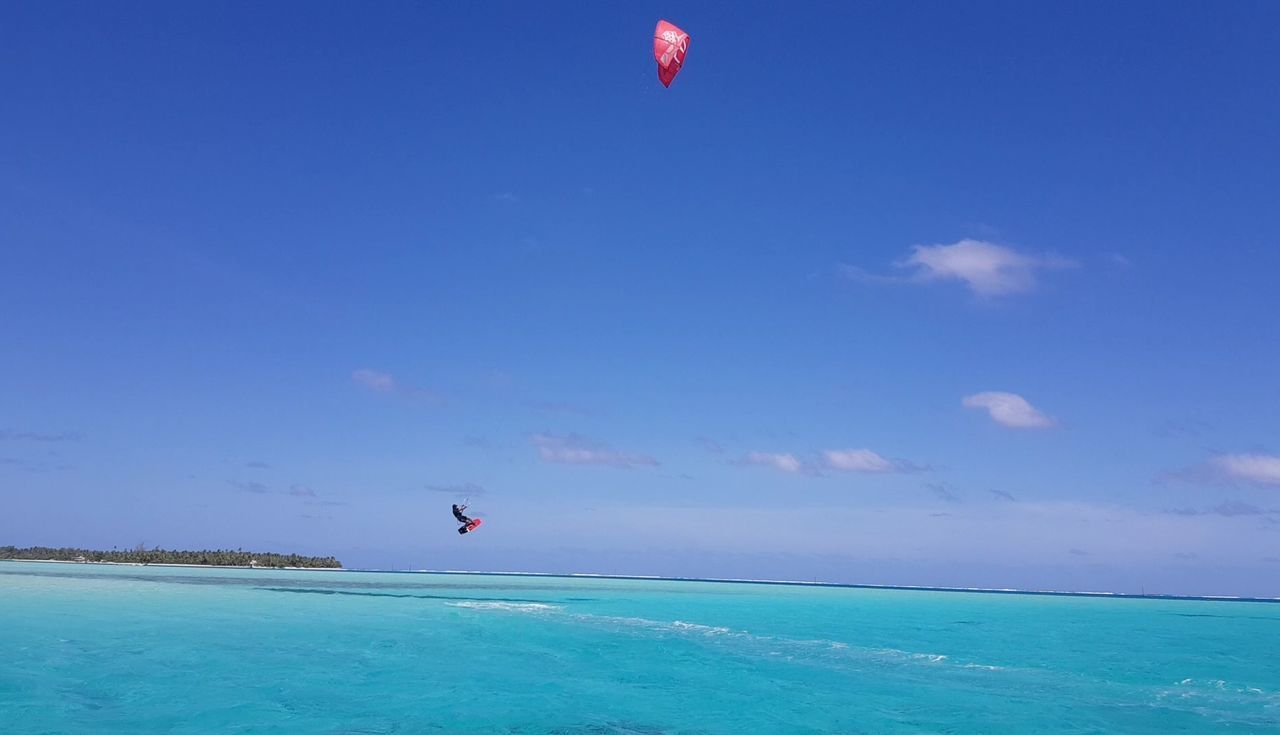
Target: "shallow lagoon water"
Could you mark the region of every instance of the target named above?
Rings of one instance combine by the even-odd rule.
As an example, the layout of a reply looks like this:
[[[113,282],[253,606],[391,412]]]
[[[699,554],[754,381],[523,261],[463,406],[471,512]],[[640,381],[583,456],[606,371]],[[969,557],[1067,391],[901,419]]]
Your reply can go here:
[[[70,565],[0,562],[0,733],[507,733],[511,734],[804,733],[1192,733],[1280,731],[1280,666],[1273,650],[1280,639],[1280,604],[1043,596],[618,579]]]

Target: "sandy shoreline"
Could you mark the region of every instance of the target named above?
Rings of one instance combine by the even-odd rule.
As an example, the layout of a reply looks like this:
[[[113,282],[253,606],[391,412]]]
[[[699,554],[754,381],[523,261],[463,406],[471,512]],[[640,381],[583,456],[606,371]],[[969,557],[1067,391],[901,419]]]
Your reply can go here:
[[[273,570],[310,571],[354,571],[341,567],[280,567],[265,565],[219,565],[168,563],[119,562],[103,561],[82,561],[51,559],[0,559],[0,562],[7,562],[104,566],[168,567],[185,568]]]

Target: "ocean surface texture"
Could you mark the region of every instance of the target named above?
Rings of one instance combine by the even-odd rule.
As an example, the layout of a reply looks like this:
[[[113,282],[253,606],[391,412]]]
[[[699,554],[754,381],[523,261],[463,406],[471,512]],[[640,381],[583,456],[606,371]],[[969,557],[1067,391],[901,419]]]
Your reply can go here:
[[[691,582],[477,575],[197,569],[0,562],[0,733],[285,733],[349,734],[474,733],[591,735],[793,733],[1197,733],[1280,731],[1280,604],[1036,596]]]

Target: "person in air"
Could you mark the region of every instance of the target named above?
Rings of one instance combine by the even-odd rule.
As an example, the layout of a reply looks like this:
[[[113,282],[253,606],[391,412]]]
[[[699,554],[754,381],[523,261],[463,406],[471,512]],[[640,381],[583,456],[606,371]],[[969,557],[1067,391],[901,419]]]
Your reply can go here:
[[[463,525],[471,523],[471,519],[462,512],[466,510],[467,505],[452,504],[452,512],[456,520]]]
[[[452,510],[453,514],[458,523],[463,524],[457,529],[459,534],[466,534],[471,532],[481,525],[482,520],[478,518],[473,519],[463,513],[467,509],[467,505],[452,504]]]

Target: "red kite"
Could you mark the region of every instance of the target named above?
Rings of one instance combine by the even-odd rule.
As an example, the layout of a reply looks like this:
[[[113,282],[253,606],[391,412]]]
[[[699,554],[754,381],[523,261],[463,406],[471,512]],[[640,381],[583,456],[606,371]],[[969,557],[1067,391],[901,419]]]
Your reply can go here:
[[[654,56],[658,66],[658,76],[664,87],[669,87],[683,65],[690,41],[689,35],[676,26],[664,20],[659,20],[654,32]]]

